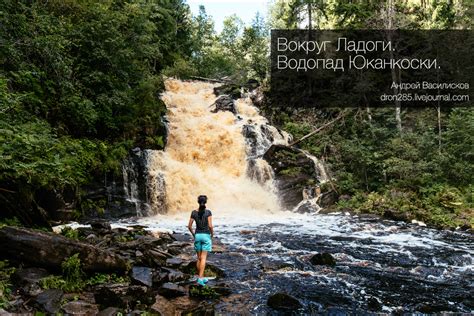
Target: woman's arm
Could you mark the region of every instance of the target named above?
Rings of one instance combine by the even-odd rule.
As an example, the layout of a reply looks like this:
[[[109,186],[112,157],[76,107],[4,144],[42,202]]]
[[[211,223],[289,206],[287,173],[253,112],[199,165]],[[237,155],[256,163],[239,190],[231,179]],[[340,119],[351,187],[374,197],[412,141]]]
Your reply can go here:
[[[208,219],[208,225],[211,233],[211,237],[213,237],[214,234],[212,220],[212,216],[209,216]]]
[[[195,234],[192,228],[193,222],[194,221],[192,217],[191,219],[190,217],[188,225],[188,229],[191,233],[194,238],[195,236]]]

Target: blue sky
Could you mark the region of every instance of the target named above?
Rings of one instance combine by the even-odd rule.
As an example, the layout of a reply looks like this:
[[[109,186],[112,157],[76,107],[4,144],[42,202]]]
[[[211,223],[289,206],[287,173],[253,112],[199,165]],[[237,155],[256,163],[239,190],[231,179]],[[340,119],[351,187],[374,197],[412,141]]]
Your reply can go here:
[[[196,15],[199,10],[199,5],[204,5],[206,9],[207,14],[212,16],[212,17],[215,22],[215,29],[219,32],[222,28],[222,23],[225,17],[235,14],[241,18],[247,24],[251,22],[257,12],[260,12],[261,15],[266,18],[268,0],[187,0],[193,14]]]

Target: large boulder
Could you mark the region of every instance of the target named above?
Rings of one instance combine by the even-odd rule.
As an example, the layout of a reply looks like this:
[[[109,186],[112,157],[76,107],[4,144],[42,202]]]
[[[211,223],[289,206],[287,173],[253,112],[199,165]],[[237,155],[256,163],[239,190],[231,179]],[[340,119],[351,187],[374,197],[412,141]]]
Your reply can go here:
[[[225,96],[221,96],[214,102],[215,108],[215,109],[211,112],[216,113],[220,111],[228,111],[234,114],[236,114],[236,109],[234,101],[231,97],[224,95]]]
[[[112,307],[125,308],[133,308],[138,302],[146,304],[151,304],[154,302],[154,298],[151,293],[145,286],[124,284],[105,284],[96,288],[96,292],[94,296],[96,303],[100,304],[102,308]]]
[[[62,306],[62,310],[68,315],[72,315],[91,316],[96,315],[99,313],[98,306],[95,304],[91,304],[91,303],[80,300],[75,300],[77,301],[72,301],[68,302]]]
[[[271,166],[275,176],[276,183],[279,193],[282,206],[290,210],[296,207],[304,198],[303,191],[305,190],[309,191],[317,185],[317,174],[314,162],[301,151],[295,148],[283,145],[272,145],[265,153],[263,157]]]
[[[187,294],[187,290],[183,287],[173,283],[165,283],[159,288],[158,293],[163,296],[169,298],[188,295]]]
[[[310,262],[314,265],[319,265],[334,266],[336,265],[336,261],[332,255],[328,253],[319,253],[314,255],[310,258]]]
[[[37,266],[57,270],[61,270],[61,264],[65,259],[78,253],[81,261],[82,267],[85,271],[94,272],[123,272],[127,270],[128,262],[118,255],[91,245],[59,235],[52,233],[47,233],[25,228],[13,227],[6,226],[0,229],[0,258],[9,259],[13,261],[21,263],[25,262]]]
[[[27,296],[35,296],[42,292],[42,289],[39,283],[44,278],[50,274],[44,269],[38,268],[29,268],[21,269],[17,270],[13,276],[14,283],[20,288],[20,293],[21,293]]]
[[[294,311],[302,307],[301,303],[295,298],[285,293],[277,293],[270,296],[267,301],[267,305],[272,308],[277,310],[290,311]]]
[[[54,314],[60,311],[61,306],[61,302],[63,295],[63,291],[58,289],[48,289],[39,294],[34,300],[33,303],[41,310],[46,312],[50,314]]]
[[[134,266],[132,269],[131,276],[132,280],[137,283],[141,285],[145,285],[146,286],[151,287],[153,283],[153,271],[151,268],[147,267]]]
[[[239,85],[233,84],[225,84],[214,88],[214,93],[216,96],[227,95],[231,97],[233,99],[237,99],[242,97],[241,92],[241,88]]]

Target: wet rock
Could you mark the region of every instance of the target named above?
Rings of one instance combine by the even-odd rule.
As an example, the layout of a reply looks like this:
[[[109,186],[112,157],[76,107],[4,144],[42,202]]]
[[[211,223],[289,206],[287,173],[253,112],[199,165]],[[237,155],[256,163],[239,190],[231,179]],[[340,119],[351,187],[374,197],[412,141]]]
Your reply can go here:
[[[310,262],[314,265],[321,265],[334,266],[336,265],[336,261],[332,255],[328,253],[319,253],[314,255],[313,255],[310,260]]]
[[[251,91],[259,87],[260,86],[259,82],[255,79],[249,79],[244,86],[250,91]]]
[[[401,221],[408,222],[409,220],[409,214],[408,214],[404,212],[400,212],[393,210],[387,209],[389,210],[385,210],[383,214],[383,217],[387,219],[397,221]]]
[[[166,297],[159,295],[158,294],[155,298],[155,302],[150,308],[150,312],[154,314],[165,315],[176,315],[176,309],[175,305],[170,302]]]
[[[152,262],[158,267],[163,266],[166,264],[166,260],[170,258],[172,256],[171,255],[167,253],[157,249],[152,249],[144,252],[145,256],[143,257],[147,259],[150,263]]]
[[[33,268],[27,268],[16,270],[13,276],[12,276],[14,280],[17,284],[21,286],[26,285],[32,283],[37,283],[43,278],[49,275],[48,271],[44,269],[40,268],[36,268],[32,267]]]
[[[372,310],[377,311],[381,310],[382,306],[382,305],[377,298],[373,297],[370,297],[367,301],[367,306],[369,310]]]
[[[111,226],[109,222],[107,221],[102,220],[98,219],[94,219],[96,220],[89,221],[89,223],[93,229],[98,230],[106,231],[110,231],[111,230]]]
[[[155,274],[153,276],[153,286],[156,287],[163,284],[167,282],[169,282],[168,276],[168,272],[165,272],[161,271],[159,272],[155,272]]]
[[[44,291],[37,296],[34,301],[40,308],[43,311],[53,314],[59,312],[61,305],[61,300],[63,296],[63,291],[58,289],[50,289]]]
[[[248,235],[255,234],[258,232],[255,230],[241,230],[239,233],[242,235]]]
[[[132,273],[131,278],[138,283],[146,286],[151,287],[153,282],[152,278],[153,274],[153,270],[151,268],[147,267],[134,266],[132,269]]]
[[[214,236],[212,243],[212,252],[215,253],[222,253],[227,251],[227,249],[226,245],[223,244],[219,238],[215,237]]]
[[[226,284],[222,283],[214,286],[212,286],[213,290],[218,294],[222,296],[227,296],[232,294],[233,292],[230,286]]]
[[[182,296],[170,299],[162,297],[157,297],[157,299],[160,303],[156,306],[151,308],[158,310],[169,311],[175,310],[175,314],[170,314],[166,313],[161,315],[215,315],[214,307],[215,301],[206,301],[192,298],[188,296]]]
[[[180,242],[192,242],[193,240],[191,236],[192,235],[186,234],[174,233],[170,235],[175,241]]]
[[[214,94],[217,96],[225,95],[229,95],[232,99],[237,99],[242,97],[241,92],[241,88],[239,85],[233,84],[225,84],[214,88]]]
[[[295,208],[294,212],[302,214],[309,213],[316,213],[320,211],[320,206],[312,201],[310,200],[308,200],[301,203]]]
[[[159,288],[158,293],[163,296],[169,298],[188,295],[187,294],[187,290],[183,287],[173,283],[165,283]]]
[[[97,315],[98,316],[110,316],[123,315],[123,313],[121,309],[114,307],[108,307],[105,309],[100,311]]]
[[[20,290],[22,294],[29,296],[36,296],[43,291],[38,282],[43,278],[50,274],[44,269],[38,268],[27,268],[25,269],[21,269],[16,271],[14,275],[12,276],[14,281],[17,286],[21,288]]]
[[[170,258],[166,260],[166,265],[172,267],[176,267],[180,266],[183,262],[183,260],[182,259],[178,257],[173,257],[175,258]]]
[[[301,303],[295,298],[285,293],[277,293],[270,296],[267,301],[267,305],[273,309],[293,311],[298,309],[302,307]]]
[[[62,307],[62,308],[65,313],[69,315],[83,315],[87,316],[92,315],[90,316],[95,315],[99,312],[98,308],[96,304],[92,304],[84,301],[71,301],[67,303]]]
[[[231,97],[225,95],[221,96],[214,102],[215,108],[216,109],[212,110],[212,113],[216,113],[220,111],[228,111],[234,114],[236,114],[236,110],[234,101]]]
[[[263,157],[271,166],[275,175],[276,185],[279,191],[282,204],[285,208],[290,210],[297,206],[304,198],[302,190],[308,190],[317,184],[317,176],[314,162],[298,149],[282,145],[272,145],[265,153]]]
[[[175,270],[168,268],[162,268],[163,271],[156,273],[153,277],[153,283],[155,287],[159,286],[165,283],[172,282],[172,283],[190,280],[191,276],[180,271]]]
[[[276,260],[272,260],[268,258],[262,258],[262,262],[260,266],[264,271],[275,271],[286,268],[291,268],[292,266],[292,264],[284,262],[285,261]]]
[[[322,193],[319,199],[318,203],[322,208],[326,208],[331,206],[335,204],[338,200],[338,196],[337,192],[336,192],[332,190]]]
[[[166,275],[167,282],[178,282],[186,280],[190,278],[190,275],[184,273],[180,271],[167,268],[163,268],[163,270],[167,272]]]
[[[100,304],[102,308],[110,307],[127,308],[133,308],[139,300],[142,303],[152,303],[153,298],[149,292],[146,286],[133,285],[123,284],[104,284],[96,288],[96,292],[94,296],[96,303]]]
[[[108,272],[106,271],[122,272],[127,269],[127,261],[115,254],[91,245],[71,239],[52,233],[41,232],[26,228],[12,227],[7,227],[0,228],[0,248],[2,249],[1,256],[16,261],[28,262],[37,266],[59,270],[64,259],[78,253],[81,260],[82,268],[87,271]]]

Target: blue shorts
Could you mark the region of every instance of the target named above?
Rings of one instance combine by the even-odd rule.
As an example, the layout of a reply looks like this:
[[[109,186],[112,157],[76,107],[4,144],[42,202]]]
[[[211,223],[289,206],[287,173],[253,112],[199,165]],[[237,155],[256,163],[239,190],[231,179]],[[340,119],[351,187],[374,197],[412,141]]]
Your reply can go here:
[[[211,235],[206,233],[196,233],[195,236],[194,245],[194,249],[199,252],[201,251],[205,251],[210,252],[212,249],[212,244]]]

